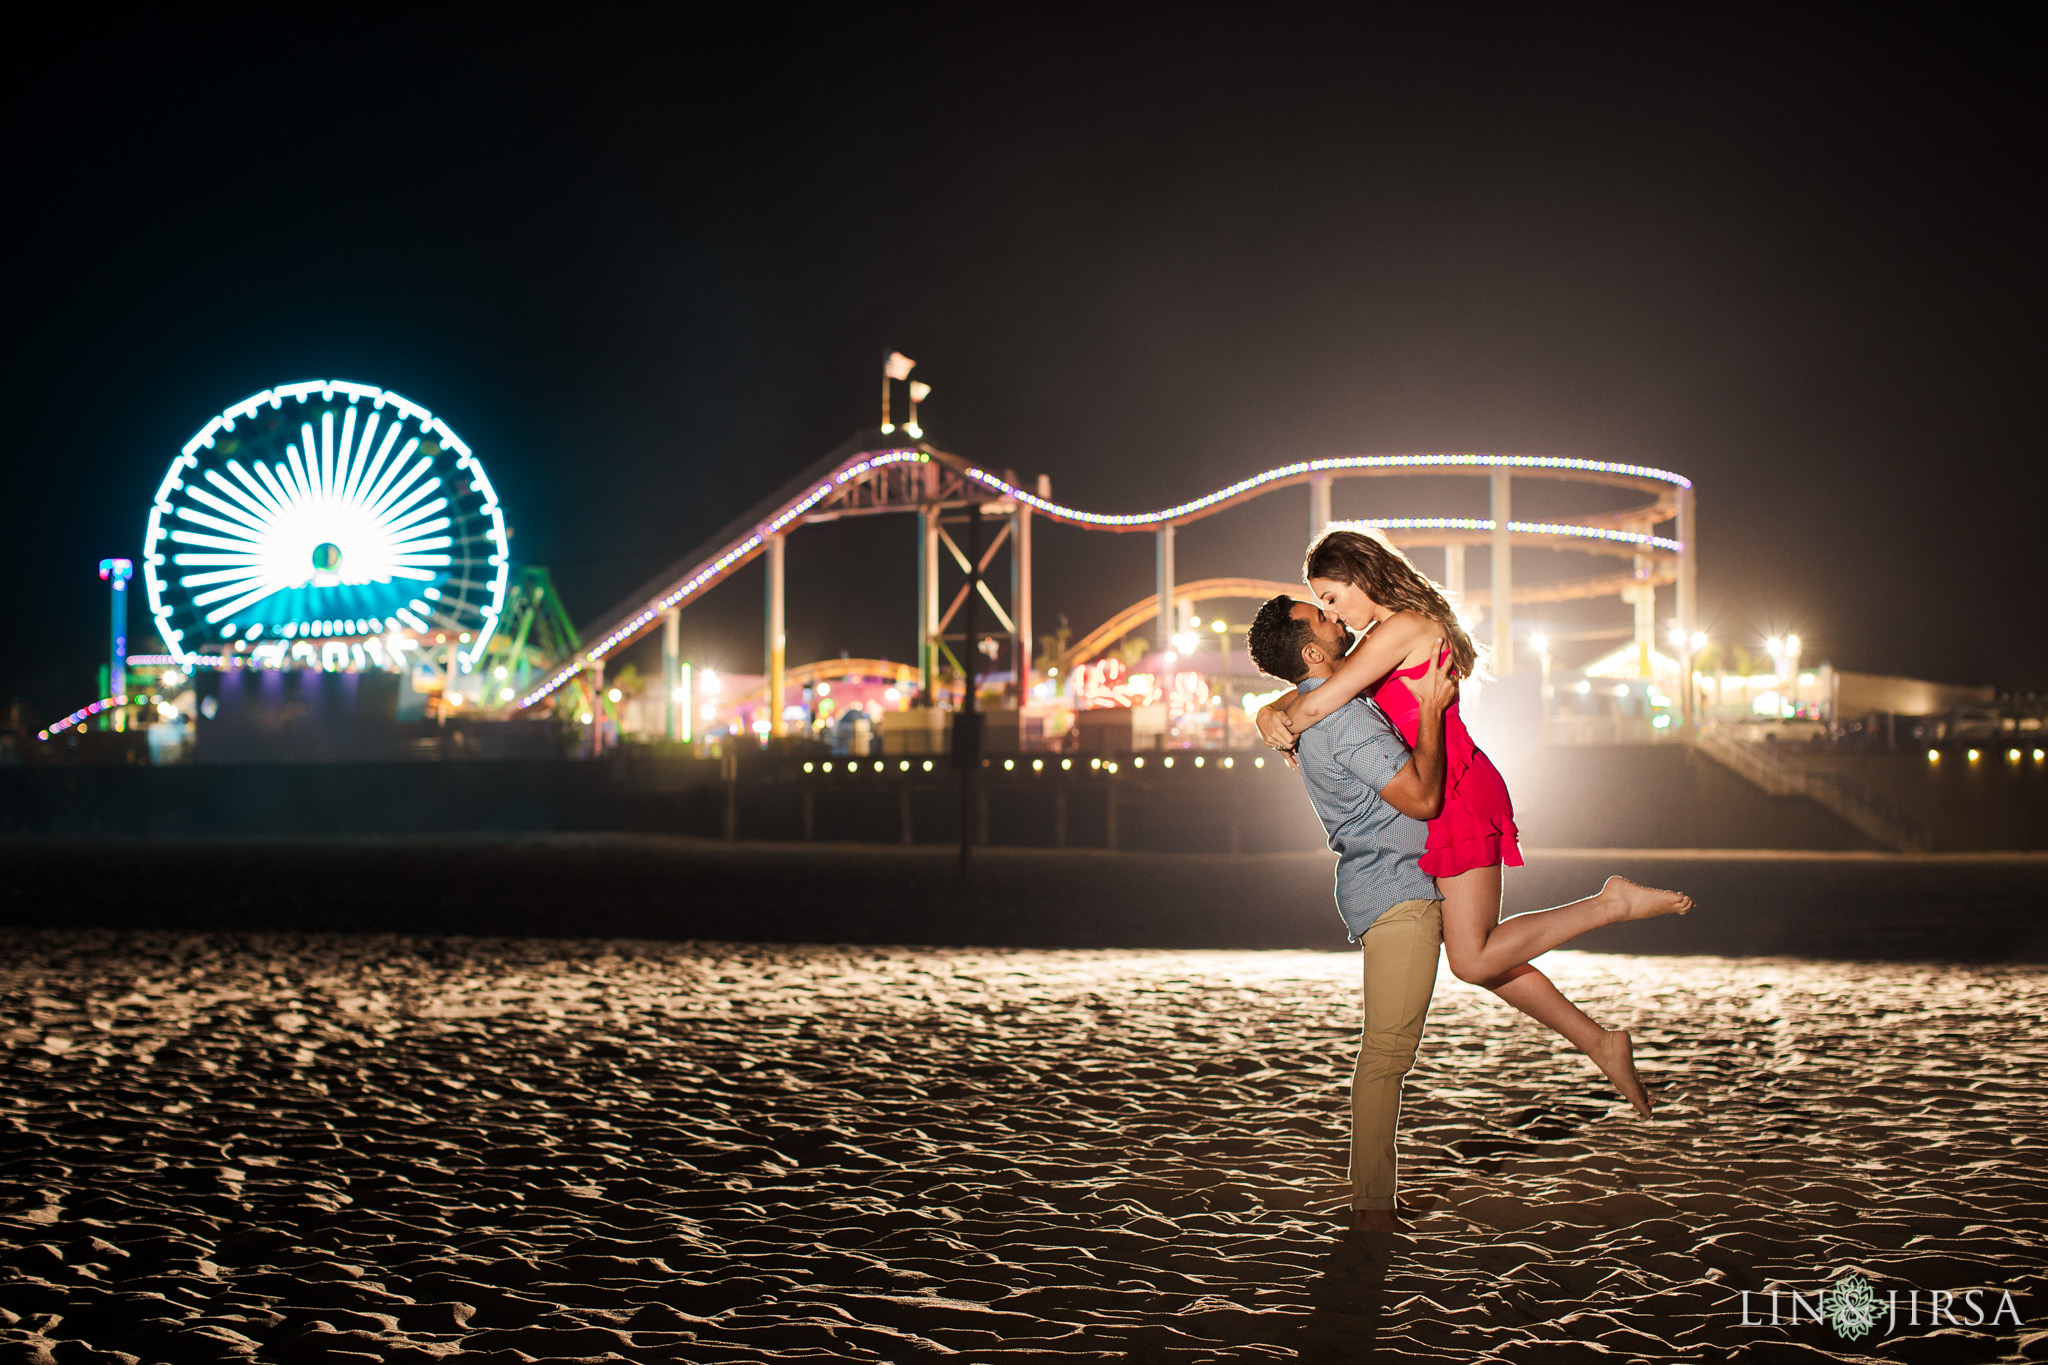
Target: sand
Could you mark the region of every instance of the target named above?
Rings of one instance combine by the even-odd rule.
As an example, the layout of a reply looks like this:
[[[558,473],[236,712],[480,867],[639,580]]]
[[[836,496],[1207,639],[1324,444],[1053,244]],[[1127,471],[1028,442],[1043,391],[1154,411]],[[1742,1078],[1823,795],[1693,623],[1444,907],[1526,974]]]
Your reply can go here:
[[[1348,1239],[1337,1232],[1358,976],[1352,952],[849,948],[617,941],[0,930],[0,1151],[0,1359],[60,1361],[1005,1360],[1983,1360],[2044,1351],[2048,1143],[2042,1124],[2048,972],[2039,968],[1553,953],[1544,965],[1604,1023],[1633,1025],[1660,1117],[1637,1122],[1590,1068],[1488,994],[1443,975],[1402,1122],[1410,1236]],[[1740,1290],[1758,1322],[1771,1287],[1812,1293],[1852,1269],[1890,1290],[2010,1289],[2024,1325],[1904,1327],[1883,1343],[1844,1341],[1830,1325],[1742,1325]]]

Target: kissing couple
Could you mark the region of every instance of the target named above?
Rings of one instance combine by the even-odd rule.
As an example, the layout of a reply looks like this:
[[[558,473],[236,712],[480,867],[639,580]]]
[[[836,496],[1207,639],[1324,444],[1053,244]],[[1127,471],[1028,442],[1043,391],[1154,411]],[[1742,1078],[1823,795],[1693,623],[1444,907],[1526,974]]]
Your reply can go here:
[[[1503,868],[1523,864],[1508,788],[1496,767],[1473,743],[1458,710],[1458,681],[1477,676],[1481,655],[1441,589],[1378,532],[1340,525],[1323,533],[1308,550],[1303,577],[1314,600],[1277,596],[1262,605],[1248,633],[1247,648],[1260,671],[1295,685],[1294,693],[1263,708],[1256,719],[1263,740],[1297,765],[1337,860],[1335,887],[1338,912],[1362,951],[1364,1024],[1353,1080],[1351,1227],[1366,1231],[1399,1231],[1395,1145],[1402,1079],[1413,1064],[1435,982],[1439,947],[1458,979],[1483,987],[1563,1037],[1594,1063],[1643,1119],[1652,1114],[1651,1100],[1634,1066],[1628,1031],[1602,1029],[1529,960],[1602,925],[1691,910],[1690,897],[1611,876],[1597,893],[1567,905],[1501,918]]]

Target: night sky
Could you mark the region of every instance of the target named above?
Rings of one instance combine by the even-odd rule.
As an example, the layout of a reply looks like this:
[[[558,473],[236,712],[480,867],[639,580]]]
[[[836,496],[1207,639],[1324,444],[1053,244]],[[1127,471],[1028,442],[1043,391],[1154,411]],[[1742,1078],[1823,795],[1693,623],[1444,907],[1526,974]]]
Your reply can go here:
[[[1465,9],[1439,26],[1395,27],[1360,10],[987,12],[878,7],[593,19],[558,10],[545,25],[482,9],[460,18],[112,22],[17,35],[9,66],[10,269],[5,573],[12,613],[0,645],[0,692],[39,722],[89,700],[104,635],[100,557],[138,554],[151,493],[183,441],[229,402],[294,378],[342,377],[392,388],[440,413],[481,455],[503,495],[520,561],[547,564],[583,623],[876,415],[880,360],[901,348],[936,390],[923,415],[930,439],[992,467],[1050,474],[1056,498],[1098,511],[1147,511],[1297,458],[1419,450],[1509,451],[1645,463],[1684,472],[1700,485],[1703,625],[1734,645],[1796,629],[1812,662],[2012,688],[2048,688],[2041,578],[2042,175],[2039,34],[2022,9],[1744,11],[1711,15]],[[790,542],[791,656],[913,654],[913,526],[891,518],[806,530]],[[1048,528],[1039,539],[1038,625],[1084,629],[1151,590],[1151,540]],[[1308,498],[1297,488],[1183,531],[1179,573],[1297,576]],[[684,615],[687,651],[704,663],[759,670],[759,568]],[[1484,515],[1481,480],[1340,482],[1337,514]],[[1563,629],[1626,623],[1613,602],[1518,614]],[[1557,485],[1530,485],[1517,515],[1574,511]],[[1552,573],[1529,554],[1517,579]]]

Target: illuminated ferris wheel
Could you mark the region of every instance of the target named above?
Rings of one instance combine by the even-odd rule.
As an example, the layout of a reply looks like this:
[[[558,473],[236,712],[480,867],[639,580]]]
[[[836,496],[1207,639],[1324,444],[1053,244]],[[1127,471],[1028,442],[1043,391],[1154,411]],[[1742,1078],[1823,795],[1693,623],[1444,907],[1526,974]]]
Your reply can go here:
[[[442,420],[393,392],[338,380],[312,380],[258,393],[209,420],[171,463],[149,515],[142,562],[150,609],[167,648],[184,664],[202,651],[237,650],[260,667],[403,668],[408,653],[442,638],[453,644],[463,672],[479,658],[504,609],[510,562],[502,509],[479,460]]]

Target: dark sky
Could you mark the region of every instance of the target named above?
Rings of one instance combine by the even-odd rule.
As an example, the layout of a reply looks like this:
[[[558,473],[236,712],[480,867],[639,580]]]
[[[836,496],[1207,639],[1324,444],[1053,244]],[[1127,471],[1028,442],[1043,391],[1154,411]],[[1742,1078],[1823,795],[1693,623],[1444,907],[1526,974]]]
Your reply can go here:
[[[1507,450],[1659,464],[1700,484],[1704,623],[1734,644],[1789,626],[1840,667],[2048,687],[2039,587],[2043,269],[2040,40],[2024,9],[1744,11],[1707,17],[1468,8],[1436,25],[1309,9],[960,13],[881,7],[749,9],[747,19],[509,18],[119,23],[19,35],[9,61],[10,276],[5,573],[14,609],[0,649],[0,690],[41,719],[88,700],[103,633],[99,558],[138,552],[149,499],[167,461],[206,418],[254,391],[300,377],[347,377],[392,388],[438,411],[479,451],[503,493],[520,560],[550,564],[578,619],[590,618],[874,415],[880,357],[897,347],[920,360],[930,437],[985,464],[1050,475],[1060,499],[1102,511],[1149,510],[1291,459],[1404,450]],[[913,533],[904,520],[808,530],[791,543],[791,653],[911,656]],[[1150,590],[1149,541],[1050,530],[1040,540],[1039,616],[1084,629]],[[1180,573],[1295,576],[1307,518],[1298,489],[1185,531]],[[758,669],[758,570],[684,616],[692,654]],[[1476,480],[1339,485],[1337,512],[1483,513]],[[1621,624],[1613,604],[1553,614],[1563,624]]]

